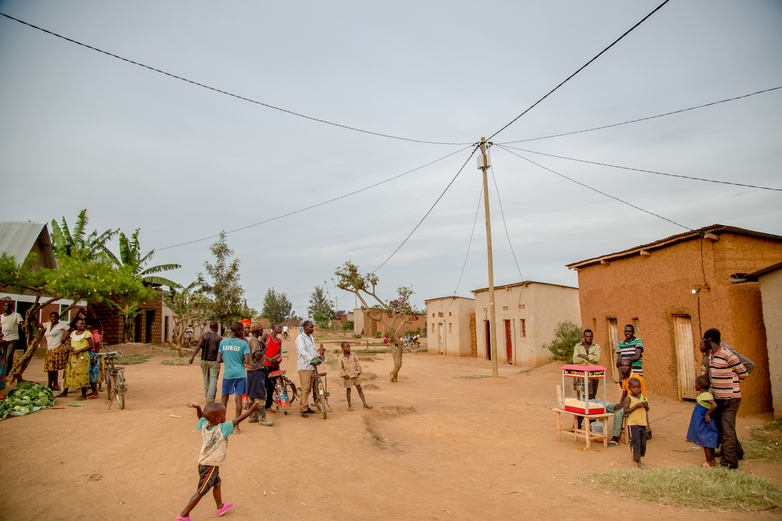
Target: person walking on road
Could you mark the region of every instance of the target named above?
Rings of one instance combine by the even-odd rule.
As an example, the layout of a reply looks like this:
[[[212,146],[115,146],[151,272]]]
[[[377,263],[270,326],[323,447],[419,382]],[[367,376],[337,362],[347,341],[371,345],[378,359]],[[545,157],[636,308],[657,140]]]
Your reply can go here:
[[[192,365],[197,354],[201,351],[201,365],[204,381],[204,387],[206,402],[210,403],[215,401],[218,379],[220,371],[220,365],[217,360],[219,345],[223,338],[217,333],[219,326],[218,321],[212,320],[210,323],[210,331],[203,333],[199,339],[198,343],[194,352],[189,361]]]

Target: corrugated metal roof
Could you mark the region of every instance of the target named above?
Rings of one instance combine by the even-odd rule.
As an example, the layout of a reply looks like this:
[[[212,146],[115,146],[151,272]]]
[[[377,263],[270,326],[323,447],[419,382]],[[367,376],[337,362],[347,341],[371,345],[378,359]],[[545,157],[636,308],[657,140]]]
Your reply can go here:
[[[13,257],[18,264],[23,263],[37,241],[43,253],[44,266],[52,269],[56,268],[56,261],[54,257],[51,240],[46,222],[0,222],[0,254],[4,253]]]

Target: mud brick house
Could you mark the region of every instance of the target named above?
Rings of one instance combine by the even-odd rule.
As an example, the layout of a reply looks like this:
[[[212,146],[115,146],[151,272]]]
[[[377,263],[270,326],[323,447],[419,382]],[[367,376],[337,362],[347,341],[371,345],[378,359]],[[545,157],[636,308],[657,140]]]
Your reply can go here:
[[[761,295],[763,318],[766,335],[769,367],[769,375],[774,413],[776,418],[782,417],[782,261],[743,276],[737,275],[737,282],[758,282]]]
[[[551,353],[543,346],[553,340],[559,322],[569,321],[579,325],[581,317],[579,310],[579,288],[533,281],[525,281],[512,284],[495,287],[495,309],[497,324],[497,351],[500,362],[531,368],[546,364]],[[471,291],[475,296],[475,312],[477,328],[477,357],[490,359],[490,333],[489,292],[487,287]]]
[[[426,300],[426,314],[428,327],[427,340],[428,353],[450,356],[476,356],[475,325],[475,299],[451,296]]]
[[[755,372],[742,383],[741,415],[772,411],[766,329],[764,323],[759,283],[750,281],[738,284],[742,274],[748,274],[782,261],[782,237],[734,227],[717,224],[620,251],[567,265],[578,272],[582,327],[593,329],[597,343],[603,347],[602,364],[615,370],[612,354],[622,337],[625,324],[633,324],[644,343],[644,376],[650,392],[674,399],[695,399],[694,380],[699,371],[701,356],[696,346],[706,328],[716,327],[721,331],[723,340],[757,363]]]
[[[363,308],[358,308],[353,311],[354,319],[354,332],[355,334],[373,337],[379,332],[382,334],[388,332],[388,328],[384,324],[377,320],[370,317],[370,313],[375,316],[382,311],[375,309],[369,310]],[[421,336],[426,336],[426,315],[422,314],[410,313],[410,319],[400,334],[404,334],[405,330],[413,332],[420,331]],[[390,315],[384,312],[381,313],[384,320],[390,321]],[[404,318],[398,317],[397,323],[401,322]]]
[[[162,343],[164,338],[164,323],[163,300],[162,295],[158,295],[152,299],[142,304],[139,308],[142,312],[135,318],[135,337],[132,341],[140,343]],[[118,314],[116,308],[104,303],[96,303],[90,302],[87,307],[88,316],[94,316],[99,320],[104,329],[103,343],[118,344],[123,342],[123,319]]]

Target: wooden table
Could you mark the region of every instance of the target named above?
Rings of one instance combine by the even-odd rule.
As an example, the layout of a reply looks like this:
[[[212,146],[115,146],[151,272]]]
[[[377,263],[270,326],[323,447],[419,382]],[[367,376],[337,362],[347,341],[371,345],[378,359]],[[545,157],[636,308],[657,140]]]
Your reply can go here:
[[[608,446],[609,435],[608,422],[609,417],[614,417],[613,413],[603,412],[605,413],[588,414],[569,411],[559,408],[551,409],[556,412],[557,418],[557,429],[558,441],[561,442],[563,433],[577,438],[584,438],[586,442],[586,450],[590,449],[592,440],[602,440],[605,448]],[[574,424],[572,428],[562,428],[561,421],[561,414],[564,413],[574,415]],[[590,428],[590,422],[598,419],[603,420],[603,434],[593,433]],[[583,418],[582,423],[582,429],[577,428],[577,417]]]

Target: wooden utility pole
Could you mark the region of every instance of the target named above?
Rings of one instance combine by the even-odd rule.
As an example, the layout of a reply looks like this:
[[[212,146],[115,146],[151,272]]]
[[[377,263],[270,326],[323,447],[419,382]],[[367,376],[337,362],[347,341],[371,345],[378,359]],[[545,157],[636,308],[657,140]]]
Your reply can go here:
[[[489,157],[486,152],[486,144],[485,137],[481,137],[481,150],[482,156],[479,160],[479,167],[483,172],[483,186],[485,210],[488,263],[489,295],[489,306],[490,336],[489,340],[490,346],[490,356],[492,363],[492,377],[498,377],[498,366],[497,343],[495,301],[493,274],[492,242],[488,188],[487,175],[487,171],[490,166],[490,162]]]

